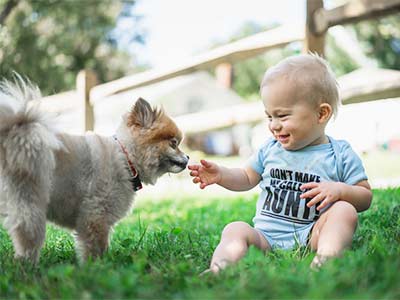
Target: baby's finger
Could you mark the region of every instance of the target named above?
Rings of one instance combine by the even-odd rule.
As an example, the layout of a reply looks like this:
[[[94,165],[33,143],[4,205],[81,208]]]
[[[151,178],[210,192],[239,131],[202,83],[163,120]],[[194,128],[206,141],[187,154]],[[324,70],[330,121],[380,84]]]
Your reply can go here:
[[[319,194],[319,189],[314,188],[312,189],[302,193],[300,196],[300,198],[304,199],[305,198],[312,198]]]
[[[200,186],[201,189],[203,189],[209,184],[205,183],[201,183]]]
[[[191,170],[198,170],[199,169],[199,165],[188,165],[188,169]]]
[[[300,189],[303,190],[312,189],[318,186],[318,183],[316,182],[308,182],[310,183],[306,183],[300,186]]]
[[[306,206],[311,207],[324,199],[324,196],[320,194],[316,196],[313,199],[306,204],[308,205]]]
[[[199,177],[195,177],[192,181],[194,181],[192,182],[196,184],[202,181],[200,179]]]
[[[207,168],[211,167],[211,163],[203,159],[201,160],[200,161],[203,166]]]
[[[192,171],[189,173],[191,177],[192,175],[194,177],[199,175],[199,172],[197,171]]]
[[[329,201],[325,200],[321,202],[321,203],[316,209],[319,211],[324,208],[329,204]]]

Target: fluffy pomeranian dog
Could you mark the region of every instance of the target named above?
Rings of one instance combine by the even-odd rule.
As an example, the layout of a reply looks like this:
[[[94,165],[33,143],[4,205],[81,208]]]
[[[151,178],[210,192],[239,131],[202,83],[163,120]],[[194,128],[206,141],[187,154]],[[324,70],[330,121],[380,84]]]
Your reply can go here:
[[[144,99],[138,99],[130,111],[124,117],[114,137],[108,137],[92,134],[77,136],[58,132],[51,126],[52,122],[48,115],[37,108],[30,100],[42,98],[39,89],[16,74],[15,82],[5,81],[0,82],[0,213],[4,218],[4,227],[11,236],[16,258],[37,262],[45,239],[46,219],[74,231],[79,258],[84,259],[101,256],[108,246],[110,233],[114,224],[130,211],[136,191],[141,188],[141,182],[154,185],[159,177],[168,172],[177,173],[185,169],[189,158],[178,147],[182,139],[182,134],[175,124],[162,110],[153,108]]]

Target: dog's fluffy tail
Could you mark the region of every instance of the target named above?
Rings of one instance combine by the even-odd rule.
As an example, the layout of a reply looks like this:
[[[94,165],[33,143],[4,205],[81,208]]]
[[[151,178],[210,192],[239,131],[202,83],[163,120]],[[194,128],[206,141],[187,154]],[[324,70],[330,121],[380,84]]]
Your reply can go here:
[[[0,84],[0,173],[3,176],[20,174],[26,177],[36,178],[39,182],[47,181],[49,174],[55,167],[54,150],[60,149],[62,145],[57,137],[56,132],[51,125],[51,117],[38,110],[38,107],[28,102],[41,98],[40,90],[28,80],[24,79],[19,75],[15,73],[14,81],[3,80]]]

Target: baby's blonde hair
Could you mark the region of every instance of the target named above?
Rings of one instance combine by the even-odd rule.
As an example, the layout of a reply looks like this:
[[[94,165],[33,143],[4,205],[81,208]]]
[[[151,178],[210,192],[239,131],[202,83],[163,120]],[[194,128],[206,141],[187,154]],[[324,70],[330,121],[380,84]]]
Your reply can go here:
[[[295,84],[296,91],[300,98],[311,102],[317,105],[323,103],[327,103],[331,105],[333,111],[333,115],[336,116],[340,104],[339,99],[338,85],[333,72],[326,61],[316,54],[305,54],[288,57],[274,66],[268,69],[265,73],[261,84],[260,89],[276,80],[283,79]]]

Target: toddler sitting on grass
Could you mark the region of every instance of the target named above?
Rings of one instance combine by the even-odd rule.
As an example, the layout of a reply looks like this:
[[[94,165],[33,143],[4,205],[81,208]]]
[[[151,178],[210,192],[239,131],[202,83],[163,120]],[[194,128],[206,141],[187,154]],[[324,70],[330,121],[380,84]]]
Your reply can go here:
[[[244,168],[228,168],[209,161],[201,160],[200,164],[188,166],[194,183],[199,183],[201,189],[214,183],[233,191],[243,191],[248,190],[259,184],[261,191],[256,207],[256,213],[253,219],[254,227],[242,221],[232,222],[225,227],[222,233],[220,242],[214,252],[208,272],[218,273],[228,265],[236,262],[244,256],[251,244],[265,252],[276,248],[283,249],[291,249],[298,245],[309,247],[316,252],[311,264],[311,268],[318,268],[330,258],[339,256],[351,243],[357,224],[357,213],[369,208],[372,198],[371,190],[361,160],[346,141],[333,139],[325,134],[325,128],[331,117],[337,113],[339,102],[337,82],[325,60],[315,55],[299,55],[285,59],[273,67],[267,70],[262,81],[260,91],[273,138],[267,140]]]

